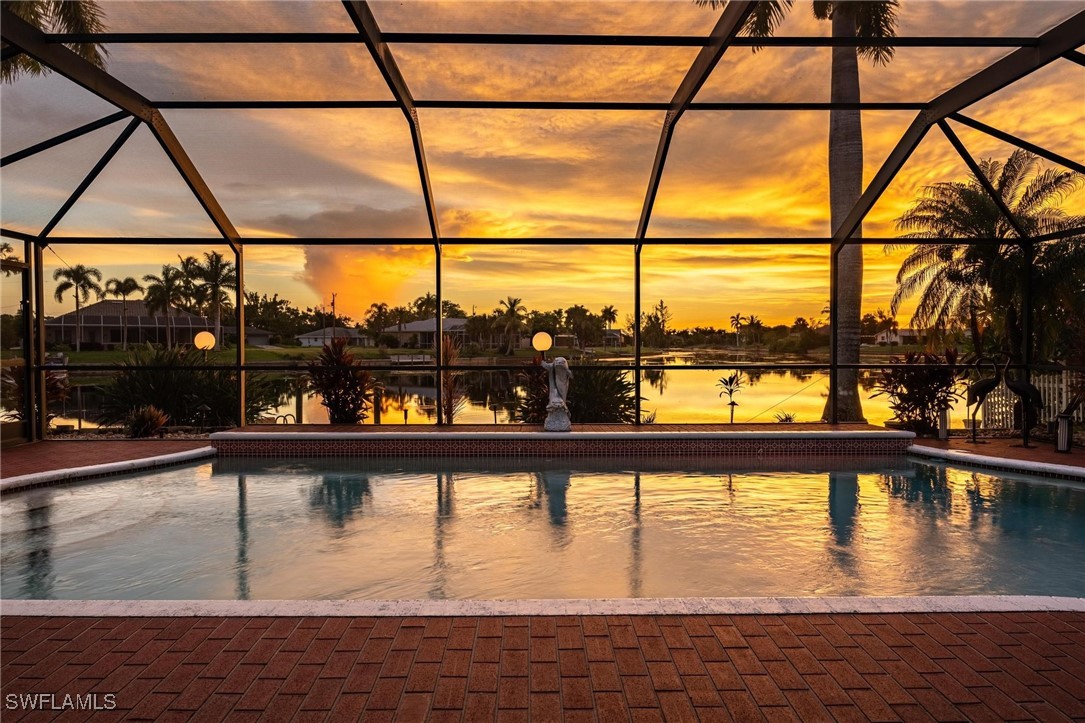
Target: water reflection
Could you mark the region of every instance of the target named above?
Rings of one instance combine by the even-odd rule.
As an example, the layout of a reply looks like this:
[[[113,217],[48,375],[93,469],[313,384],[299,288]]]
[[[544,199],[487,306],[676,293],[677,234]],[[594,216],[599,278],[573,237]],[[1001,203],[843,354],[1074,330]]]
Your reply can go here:
[[[559,460],[517,458],[474,460],[217,460],[210,476],[181,468],[142,477],[8,495],[2,499],[2,590],[18,597],[117,598],[258,597],[262,589],[279,598],[469,598],[967,594],[1084,594],[1085,490],[1079,486],[1027,482],[1021,477],[966,471],[937,464],[893,462],[873,469],[853,460],[828,470],[820,459],[791,472],[759,469],[756,460],[728,468],[713,460],[577,460],[576,470]]]
[[[311,486],[309,490],[309,500],[311,508],[323,511],[331,524],[337,528],[343,528],[357,510],[361,509],[366,499],[371,496],[369,476],[358,474],[328,474],[322,476],[320,484]]]
[[[53,597],[53,586],[55,578],[52,549],[55,535],[51,520],[53,508],[44,494],[40,503],[28,505],[26,509],[27,548],[23,564],[24,575],[20,598],[47,599]]]
[[[237,600],[250,600],[249,577],[249,555],[248,551],[249,543],[247,504],[247,484],[246,475],[238,474],[237,526],[238,534],[236,568],[237,573],[236,592]]]

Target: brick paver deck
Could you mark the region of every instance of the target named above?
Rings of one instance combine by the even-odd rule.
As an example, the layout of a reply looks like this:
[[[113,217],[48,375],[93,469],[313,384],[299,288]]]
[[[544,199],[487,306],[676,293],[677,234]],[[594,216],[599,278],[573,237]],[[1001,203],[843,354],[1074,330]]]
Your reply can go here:
[[[0,452],[0,478],[4,479],[21,475],[98,464],[125,461],[191,450],[209,446],[208,439],[191,440],[112,440],[108,441],[50,440],[8,448]]]
[[[116,693],[116,720],[213,720],[518,721],[983,720],[1085,720],[1085,613],[1023,613],[963,614],[483,617],[427,618],[103,618],[5,617],[2,621],[2,695]],[[41,720],[47,717],[5,710],[4,721]]]
[[[982,444],[973,444],[965,439],[955,437],[945,441],[924,439],[915,442],[924,446],[968,452],[975,454],[1014,460],[1085,467],[1085,447],[1075,445],[1070,453],[1060,453],[1055,451],[1053,443],[1031,440],[1029,449],[1022,448],[1020,438],[1001,438],[981,439]]]

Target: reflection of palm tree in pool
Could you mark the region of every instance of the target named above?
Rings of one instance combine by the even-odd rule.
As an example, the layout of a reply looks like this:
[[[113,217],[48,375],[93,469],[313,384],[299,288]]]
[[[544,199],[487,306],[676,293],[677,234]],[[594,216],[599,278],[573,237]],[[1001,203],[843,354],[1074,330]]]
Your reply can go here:
[[[342,528],[357,510],[361,508],[366,498],[371,496],[370,481],[367,476],[359,474],[322,475],[321,485],[315,485],[310,488],[310,506],[315,509],[322,509],[334,526]]]
[[[437,472],[437,505],[435,517],[434,538],[434,561],[433,566],[434,576],[433,583],[428,593],[429,599],[443,599],[447,597],[446,591],[448,570],[449,566],[445,554],[445,529],[454,515],[454,482],[452,473]]]
[[[55,534],[50,522],[52,507],[47,497],[41,504],[29,504],[26,510],[27,523],[26,544],[28,550],[25,561],[25,572],[23,578],[22,598],[39,599],[48,599],[53,597],[53,586],[55,579],[52,555],[52,550]]]
[[[858,575],[857,560],[852,547],[856,526],[856,518],[860,510],[858,477],[857,473],[829,472],[828,512],[833,544],[829,548],[830,555],[844,574],[849,578],[856,579]]]

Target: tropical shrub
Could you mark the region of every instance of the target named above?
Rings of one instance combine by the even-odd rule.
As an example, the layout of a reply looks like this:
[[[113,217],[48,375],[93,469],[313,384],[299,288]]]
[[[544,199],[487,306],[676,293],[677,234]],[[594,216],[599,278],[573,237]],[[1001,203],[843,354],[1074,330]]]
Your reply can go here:
[[[127,421],[126,425],[129,436],[133,438],[144,438],[152,436],[167,424],[169,416],[153,405],[149,405],[133,410]]]
[[[171,425],[230,426],[238,423],[239,390],[235,371],[227,366],[220,369],[197,369],[206,363],[202,352],[180,348],[156,348],[146,344],[129,352],[122,369],[114,374],[110,381],[101,387],[102,400],[98,420],[105,424],[125,424],[135,409],[152,405],[167,415]],[[246,422],[253,422],[278,405],[280,396],[279,384],[264,374],[248,373],[246,380]]]
[[[347,350],[347,340],[341,337],[332,339],[329,343],[324,345],[321,354],[308,367],[310,389],[322,397],[321,403],[328,411],[330,422],[334,424],[358,424],[368,417],[374,383],[372,375],[359,366],[353,354]]]
[[[601,365],[587,364],[577,366],[571,377],[567,401],[570,418],[573,423],[603,423],[632,424],[636,422],[635,384],[624,371]],[[526,423],[543,423],[547,415],[546,408],[549,396],[548,374],[541,366],[541,358],[536,357],[531,368],[521,373],[519,381],[525,393],[513,413],[514,420]]]
[[[775,418],[778,423],[795,423],[797,419],[797,415],[795,413],[783,411],[780,411],[775,414]]]
[[[890,366],[879,374],[874,385],[875,396],[889,396],[889,407],[894,413],[893,421],[905,429],[920,435],[933,435],[937,430],[939,414],[950,408],[955,401],[963,397],[959,388],[966,369],[956,366],[958,354],[955,349],[947,349],[943,355],[929,352],[908,352],[902,357],[890,357]]]
[[[0,417],[3,421],[25,421],[26,379],[25,368],[21,365],[10,365],[4,367],[0,373],[0,399],[5,410]],[[45,374],[47,405],[48,410],[54,410],[70,396],[71,389],[66,372],[48,370]],[[50,419],[55,416],[55,412],[49,412]]]

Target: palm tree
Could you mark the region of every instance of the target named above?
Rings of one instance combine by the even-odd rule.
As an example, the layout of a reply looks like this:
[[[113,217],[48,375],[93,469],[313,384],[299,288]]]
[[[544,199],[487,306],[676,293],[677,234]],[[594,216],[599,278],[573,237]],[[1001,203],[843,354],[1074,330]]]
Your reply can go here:
[[[744,326],[745,318],[742,314],[738,313],[731,316],[730,319],[731,328],[735,331],[736,343],[736,348],[740,347],[741,337],[741,330]]]
[[[617,311],[615,307],[611,305],[607,305],[602,308],[599,316],[606,325],[607,330],[611,329],[613,323],[617,321]]]
[[[436,316],[437,305],[436,296],[432,293],[427,292],[424,296],[420,296],[412,303],[413,309],[419,319],[427,319]]]
[[[515,335],[525,326],[524,322],[527,309],[522,303],[522,298],[509,296],[499,302],[499,306],[496,311],[497,317],[495,324],[495,328],[501,329],[508,339],[507,354],[514,354]]]
[[[912,326],[942,330],[965,325],[971,330],[974,349],[981,354],[984,343],[984,321],[994,322],[994,349],[1007,348],[1021,354],[1030,340],[1024,338],[1020,309],[1023,302],[1025,272],[1029,261],[1015,240],[1017,234],[975,176],[965,181],[939,183],[924,187],[922,194],[895,223],[907,239],[974,238],[1007,239],[1005,244],[890,244],[885,249],[911,248],[897,275],[898,286],[890,308],[894,315],[905,300],[918,295],[918,303],[912,319]],[[1069,216],[1059,206],[1064,197],[1085,185],[1085,176],[1071,171],[1043,168],[1036,156],[1018,149],[1004,163],[984,158],[978,166],[1027,235],[1034,236],[1085,226],[1085,216]],[[1081,306],[1085,282],[1085,247],[1080,236],[1037,245],[1032,265],[1033,307],[1040,327],[1046,325],[1048,332],[1033,335],[1048,347],[1074,309]]]
[[[835,234],[862,194],[863,150],[861,111],[833,109],[830,113],[828,148],[831,227]],[[837,338],[837,360],[844,364],[857,364],[860,360],[860,325],[863,282],[863,258],[861,244],[849,244],[839,251],[837,272],[838,290],[836,327],[832,332]],[[866,38],[877,39],[893,37],[896,31],[898,0],[813,0],[812,5],[815,18],[830,21],[833,38]],[[894,47],[872,45],[856,47],[839,46],[832,48],[831,79],[831,102],[836,103],[860,103],[859,56],[877,65],[887,63],[893,57]],[[837,373],[837,385],[826,402],[826,413],[834,396],[839,421],[864,421],[856,369],[840,369]],[[743,29],[751,37],[771,36],[793,6],[793,0],[765,0],[756,3]],[[699,4],[719,8],[725,4],[724,0],[694,0]],[[851,236],[856,239],[862,236],[861,227]]]
[[[90,0],[23,0],[16,2],[5,0],[2,6],[33,26],[47,33],[91,34],[104,32],[106,28],[102,20],[102,12],[97,2]],[[48,69],[24,53],[3,60],[0,78],[5,83],[12,83],[22,74],[35,76],[47,73]],[[96,43],[71,43],[67,47],[94,65],[104,68],[108,52],[104,46]],[[4,43],[2,48],[7,49],[8,45]]]
[[[216,346],[221,342],[221,316],[223,308],[229,308],[231,304],[231,297],[228,291],[236,291],[238,282],[236,270],[233,262],[227,261],[218,251],[204,252],[204,262],[199,265],[199,277],[202,281],[206,299],[210,306],[215,322],[215,334]]]
[[[746,324],[751,330],[756,343],[760,342],[760,332],[764,326],[763,322],[757,317],[751,314],[746,320]]]
[[[105,287],[106,293],[112,296],[122,298],[122,349],[127,351],[127,331],[128,327],[127,306],[127,299],[129,295],[144,291],[144,289],[134,277],[127,277],[122,279],[114,277],[107,280]]]
[[[143,281],[148,283],[145,296],[145,301],[148,309],[151,313],[162,312],[166,319],[166,346],[170,348],[173,344],[172,331],[172,308],[181,304],[185,298],[183,284],[184,279],[181,270],[171,265],[163,265],[160,277],[150,274],[143,276]]]
[[[54,294],[56,302],[62,302],[64,294],[69,290],[73,291],[75,301],[76,323],[76,339],[75,349],[78,353],[81,348],[81,305],[89,300],[92,292],[98,297],[102,297],[103,291],[99,283],[102,279],[102,275],[99,269],[78,264],[73,267],[55,269],[53,276],[54,280],[64,279],[57,287]]]

